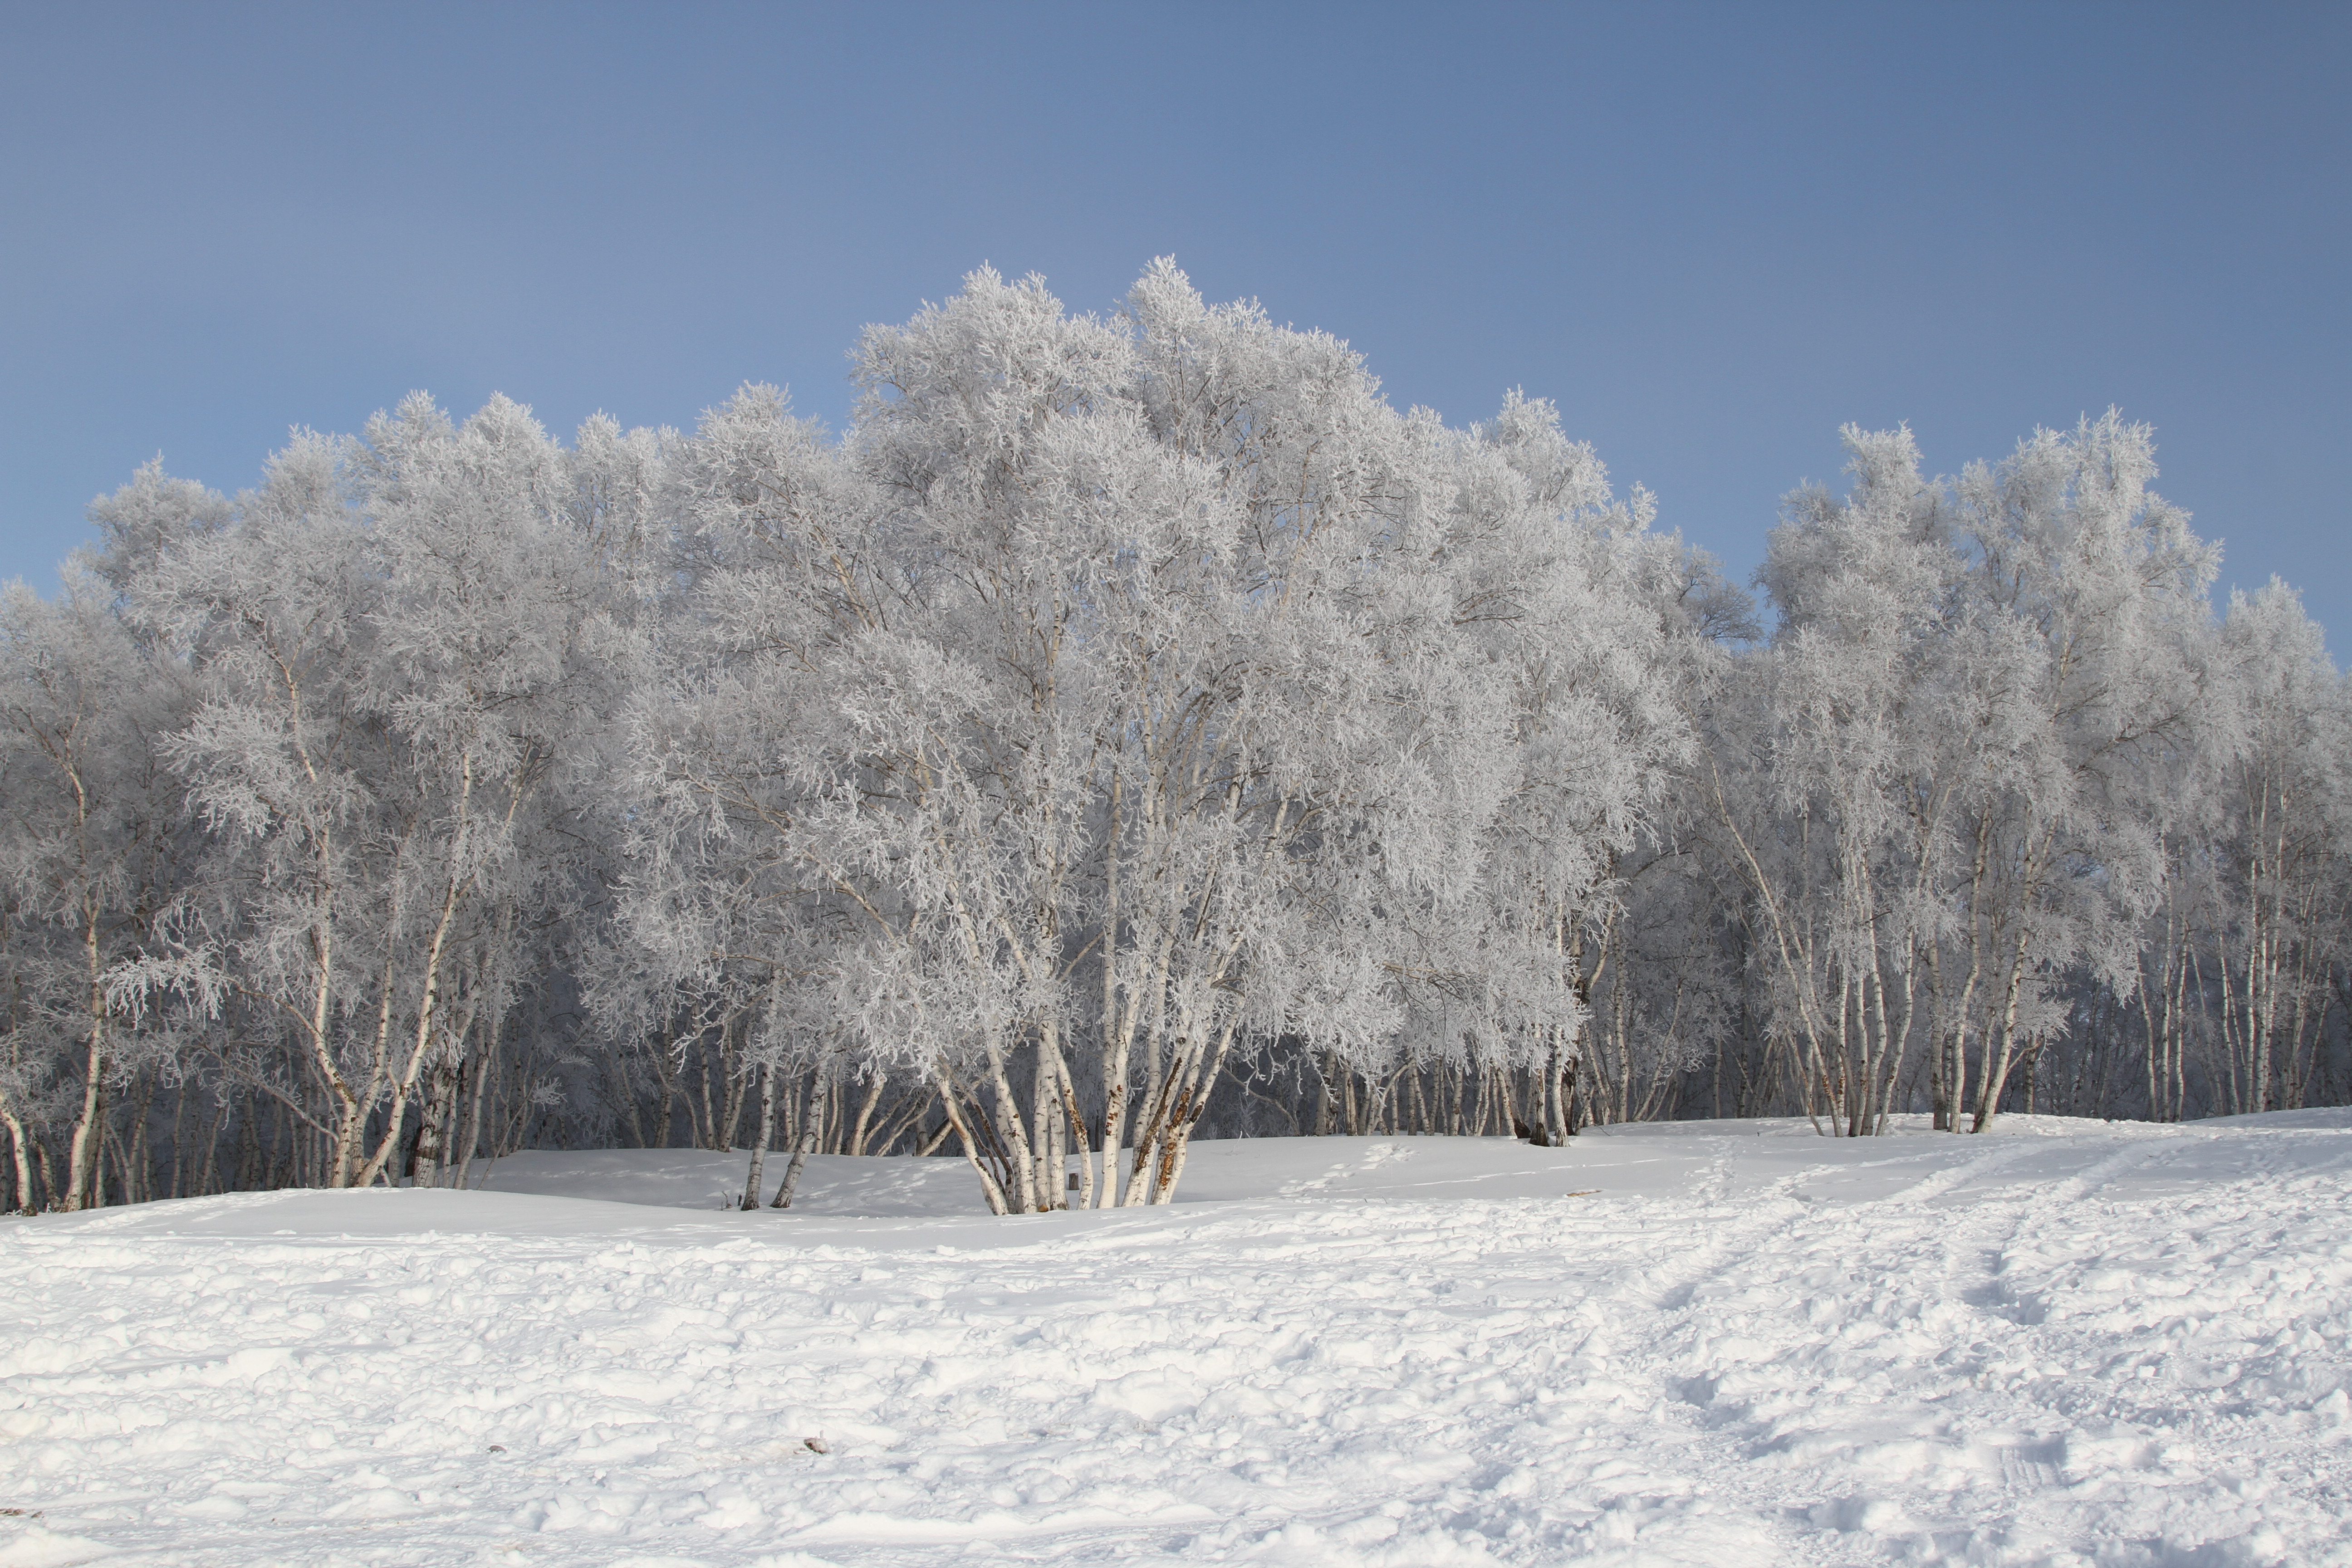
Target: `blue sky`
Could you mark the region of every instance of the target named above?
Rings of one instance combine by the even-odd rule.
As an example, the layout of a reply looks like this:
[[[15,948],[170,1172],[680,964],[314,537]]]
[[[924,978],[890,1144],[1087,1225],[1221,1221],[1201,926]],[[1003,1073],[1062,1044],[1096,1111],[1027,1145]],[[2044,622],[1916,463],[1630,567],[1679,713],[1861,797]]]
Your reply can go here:
[[[345,430],[417,387],[462,415],[502,390],[563,433],[600,407],[627,423],[686,425],[747,378],[787,383],[801,411],[841,420],[847,351],[864,322],[901,320],[980,264],[1043,275],[1073,308],[1109,310],[1149,257],[1172,253],[1211,298],[1258,297],[1275,318],[1349,338],[1399,404],[1428,404],[1458,424],[1486,416],[1511,385],[1559,402],[1569,428],[1744,577],[1789,487],[1836,475],[1838,425],[1909,423],[1941,471],[2112,405],[2157,426],[2165,491],[2228,546],[2225,584],[2287,577],[2331,629],[2352,617],[2343,463],[2352,411],[2352,6],[1879,4],[1864,5],[12,5],[0,14],[0,571],[49,587],[89,501],[159,450],[171,470],[234,492],[295,425]]]

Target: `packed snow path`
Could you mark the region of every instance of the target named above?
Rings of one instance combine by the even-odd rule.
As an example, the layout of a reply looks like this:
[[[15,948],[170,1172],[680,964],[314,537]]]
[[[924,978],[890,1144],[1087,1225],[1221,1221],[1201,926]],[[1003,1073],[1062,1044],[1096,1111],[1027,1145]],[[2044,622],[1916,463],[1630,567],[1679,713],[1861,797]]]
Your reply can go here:
[[[2352,1113],[2308,1112],[2164,1128],[2019,1119],[1982,1140],[1921,1133],[1834,1143],[1790,1123],[1700,1123],[1590,1132],[1564,1151],[1456,1140],[1299,1140],[1202,1145],[1174,1207],[992,1220],[957,1161],[816,1161],[793,1215],[719,1213],[739,1160],[680,1153],[530,1154],[498,1166],[487,1192],[282,1193],[0,1224],[0,1563],[868,1565],[966,1563],[1784,1564],[1899,1563],[2172,1565],[2352,1563]]]

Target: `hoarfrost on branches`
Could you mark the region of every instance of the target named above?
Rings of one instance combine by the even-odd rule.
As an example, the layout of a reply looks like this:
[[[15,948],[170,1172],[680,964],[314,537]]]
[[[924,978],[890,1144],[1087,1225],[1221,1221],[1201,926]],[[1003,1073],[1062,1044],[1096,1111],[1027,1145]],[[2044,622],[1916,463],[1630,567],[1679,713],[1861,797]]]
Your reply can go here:
[[[1347,343],[1202,297],[1163,259],[1107,315],[1073,314],[1039,280],[974,272],[950,300],[862,337],[851,426],[834,435],[751,384],[682,433],[588,421],[566,447],[503,397],[460,424],[416,394],[349,438],[300,432],[234,500],[147,466],[89,511],[100,538],[53,604],[12,588],[0,628],[0,965],[8,998],[0,1076],[8,1205],[28,1209],[289,1184],[449,1183],[520,1146],[622,1142],[751,1150],[741,1206],[786,1206],[812,1154],[956,1153],[999,1214],[1168,1202],[1196,1136],[1419,1131],[1559,1142],[1591,1121],[1790,1112],[1859,1135],[1913,1108],[1961,1132],[2013,1108],[2170,1119],[2342,1100],[2349,1092],[2345,684],[2288,587],[2210,605],[2218,555],[2156,491],[2153,435],[2115,415],[2028,437],[2007,459],[1931,479],[1908,432],[1847,429],[1848,482],[1790,494],[1750,599],[1526,395],[1468,427],[1391,405]]]

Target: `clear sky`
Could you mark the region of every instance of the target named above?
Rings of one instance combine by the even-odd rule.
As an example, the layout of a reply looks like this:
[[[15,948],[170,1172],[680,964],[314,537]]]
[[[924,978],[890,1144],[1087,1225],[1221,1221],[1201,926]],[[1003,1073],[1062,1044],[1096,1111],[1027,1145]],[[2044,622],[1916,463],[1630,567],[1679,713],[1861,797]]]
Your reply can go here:
[[[901,320],[980,264],[1043,275],[1071,307],[1108,310],[1150,256],[1171,253],[1213,300],[1255,295],[1275,318],[1350,339],[1397,402],[1476,420],[1514,384],[1555,400],[1619,480],[1652,488],[1661,518],[1748,573],[1789,487],[1837,474],[1837,426],[1910,423],[1938,471],[2114,405],[2157,427],[2164,491],[2228,546],[2224,583],[2294,582],[2340,651],[2352,605],[2344,463],[2352,410],[2352,6],[2335,5],[10,5],[0,16],[0,571],[49,588],[89,501],[160,450],[170,470],[234,492],[296,424],[344,431],[417,387],[461,415],[502,390],[562,433],[600,407],[629,424],[686,425],[747,378],[787,383],[802,413],[846,414],[845,353],[864,322]]]

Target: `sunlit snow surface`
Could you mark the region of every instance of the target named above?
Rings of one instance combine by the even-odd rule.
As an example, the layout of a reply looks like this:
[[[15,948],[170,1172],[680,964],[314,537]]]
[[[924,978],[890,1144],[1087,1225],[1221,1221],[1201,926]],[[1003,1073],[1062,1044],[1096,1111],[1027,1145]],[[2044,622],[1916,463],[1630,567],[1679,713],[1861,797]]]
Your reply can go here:
[[[960,1161],[815,1160],[793,1214],[721,1212],[741,1159],[671,1152],[523,1155],[497,1165],[484,1192],[275,1193],[0,1223],[0,1563],[766,1564],[775,1568],[983,1563],[1748,1564],[1921,1563],[2178,1565],[2352,1563],[2352,1114],[2329,1110],[2158,1128],[2017,1118],[1990,1138],[1817,1139],[1802,1123],[1703,1123],[1590,1132],[1558,1152],[1496,1141],[1329,1139],[1201,1144],[1172,1208],[992,1220]]]

